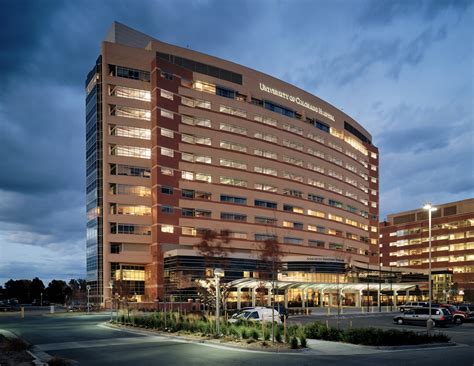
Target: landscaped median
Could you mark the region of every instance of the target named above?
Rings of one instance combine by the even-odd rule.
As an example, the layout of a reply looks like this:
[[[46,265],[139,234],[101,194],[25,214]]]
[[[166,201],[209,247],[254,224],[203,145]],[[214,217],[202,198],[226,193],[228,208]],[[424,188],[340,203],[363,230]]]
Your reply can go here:
[[[223,319],[221,323],[219,336],[216,335],[216,318],[194,314],[166,313],[166,317],[162,312],[157,313],[138,315],[119,315],[114,323],[127,326],[144,328],[179,335],[198,337],[202,339],[219,339],[221,343],[225,343],[254,348],[301,349],[307,347],[307,339],[323,340],[369,346],[401,346],[443,343],[447,343],[451,340],[447,335],[440,333],[417,332],[404,330],[384,330],[375,328],[339,329],[317,322],[306,325],[291,325],[286,328],[282,325],[274,325],[274,344],[272,340],[272,328],[271,323],[260,323],[249,321],[242,321],[232,324],[227,324]]]

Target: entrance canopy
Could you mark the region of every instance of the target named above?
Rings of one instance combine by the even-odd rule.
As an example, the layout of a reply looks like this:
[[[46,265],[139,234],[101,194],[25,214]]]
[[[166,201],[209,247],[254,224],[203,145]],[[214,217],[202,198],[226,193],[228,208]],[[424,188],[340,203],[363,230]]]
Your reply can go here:
[[[274,287],[282,290],[295,289],[308,290],[306,289],[318,290],[326,292],[331,290],[336,291],[340,290],[344,292],[377,291],[395,291],[395,292],[411,290],[418,286],[424,285],[421,283],[416,283],[412,282],[406,283],[341,283],[322,283],[283,281],[276,281],[274,283]],[[246,288],[251,289],[255,289],[263,286],[268,289],[272,289],[272,281],[264,281],[257,279],[242,278],[229,283],[230,287],[236,288],[238,290]]]

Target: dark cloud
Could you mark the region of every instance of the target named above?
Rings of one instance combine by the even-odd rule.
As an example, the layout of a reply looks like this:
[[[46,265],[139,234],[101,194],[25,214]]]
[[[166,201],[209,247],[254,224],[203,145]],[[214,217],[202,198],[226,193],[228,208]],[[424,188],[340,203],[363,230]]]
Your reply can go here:
[[[357,20],[360,25],[364,27],[372,25],[383,27],[401,18],[411,17],[409,16],[420,17],[426,20],[432,19],[442,13],[452,9],[459,13],[464,11],[473,4],[471,0],[382,0],[371,0],[366,3],[360,15]]]

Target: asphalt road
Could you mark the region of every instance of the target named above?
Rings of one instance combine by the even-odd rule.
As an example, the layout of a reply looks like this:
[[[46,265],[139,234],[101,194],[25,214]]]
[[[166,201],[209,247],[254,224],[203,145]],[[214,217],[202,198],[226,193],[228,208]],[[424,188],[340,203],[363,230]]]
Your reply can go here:
[[[308,353],[290,354],[280,354],[242,351],[202,344],[190,343],[168,338],[141,334],[108,328],[103,325],[109,318],[109,314],[99,315],[57,314],[50,315],[27,311],[25,319],[20,319],[18,314],[0,314],[0,329],[5,329],[15,333],[49,354],[69,359],[80,365],[246,365],[315,365],[319,364],[336,365],[417,365],[444,365],[451,363],[461,366],[474,365],[474,349],[473,345],[474,326],[461,326],[447,330],[457,342],[469,345],[456,347],[446,347],[435,349],[417,349],[390,351],[377,351],[371,354],[331,355],[317,355]],[[375,316],[360,318],[342,319],[340,325],[344,321],[352,320],[352,325],[391,327],[391,316],[386,314],[380,317]],[[294,317],[291,321],[305,322],[314,321],[317,317]],[[337,321],[332,316],[327,321]]]

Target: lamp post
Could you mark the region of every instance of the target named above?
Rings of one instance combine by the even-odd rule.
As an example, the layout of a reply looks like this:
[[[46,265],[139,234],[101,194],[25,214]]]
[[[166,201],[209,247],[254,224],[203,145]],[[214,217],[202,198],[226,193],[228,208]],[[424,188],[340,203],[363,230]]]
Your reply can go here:
[[[220,293],[220,278],[224,276],[224,270],[220,268],[215,268],[214,271],[215,284],[216,292],[216,333],[218,337],[220,333],[220,313],[219,315],[220,309],[220,299],[219,301]]]
[[[428,226],[429,224],[428,232],[429,252],[428,250],[429,256],[429,311],[429,315],[427,323],[427,331],[429,332],[433,329],[434,325],[434,321],[432,320],[432,316],[431,312],[432,308],[432,281],[431,258],[431,250],[432,236],[431,232],[432,228],[432,213],[438,209],[435,207],[433,207],[431,203],[427,203],[422,208],[428,211]]]
[[[89,285],[86,286],[87,292],[87,312],[89,315],[90,309],[90,292],[91,286]]]
[[[111,304],[110,320],[112,323],[113,317],[113,289],[114,281],[112,280],[109,281],[110,294]]]

